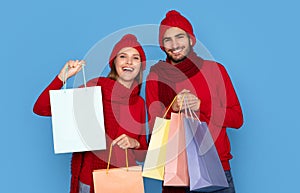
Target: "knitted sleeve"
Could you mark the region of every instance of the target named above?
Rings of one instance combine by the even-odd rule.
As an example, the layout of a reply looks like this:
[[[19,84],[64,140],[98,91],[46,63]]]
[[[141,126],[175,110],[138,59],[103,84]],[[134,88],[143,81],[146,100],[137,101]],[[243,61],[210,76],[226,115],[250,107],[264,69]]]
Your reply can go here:
[[[49,93],[50,90],[56,90],[60,89],[63,85],[63,82],[56,76],[54,79],[45,89],[40,95],[34,105],[33,110],[34,113],[43,116],[51,116],[50,96]]]
[[[156,116],[161,117],[162,117],[165,109],[163,104],[161,103],[159,98],[158,83],[157,75],[153,73],[150,72],[150,73],[147,78],[146,85],[146,104],[148,111],[148,122],[149,132],[151,136]]]
[[[238,128],[242,127],[243,121],[243,116],[241,107],[237,96],[234,87],[226,70],[223,66],[219,64],[219,68],[221,72],[225,87],[225,90],[226,100],[224,103],[220,103],[220,106],[216,107],[217,108],[216,112],[220,112],[225,111],[225,117],[222,124],[223,127]],[[214,116],[213,120],[218,123],[219,121],[219,117],[218,116]]]

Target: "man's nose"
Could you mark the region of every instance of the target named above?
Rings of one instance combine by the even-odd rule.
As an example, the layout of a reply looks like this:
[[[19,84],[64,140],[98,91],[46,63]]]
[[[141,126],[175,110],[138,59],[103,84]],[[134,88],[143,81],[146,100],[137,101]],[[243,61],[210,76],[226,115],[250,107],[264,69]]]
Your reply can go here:
[[[175,39],[173,40],[172,41],[172,46],[171,44],[172,47],[170,48],[175,49],[179,47],[179,44],[177,40]]]

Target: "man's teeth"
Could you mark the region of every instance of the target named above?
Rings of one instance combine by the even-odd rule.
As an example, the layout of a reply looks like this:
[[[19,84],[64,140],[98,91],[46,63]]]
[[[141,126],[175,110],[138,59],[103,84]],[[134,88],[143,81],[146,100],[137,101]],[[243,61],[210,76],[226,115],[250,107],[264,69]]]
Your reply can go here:
[[[123,69],[124,71],[128,71],[132,72],[133,70],[133,68],[128,67],[124,67]]]
[[[176,54],[182,51],[182,49],[177,49],[172,52]]]

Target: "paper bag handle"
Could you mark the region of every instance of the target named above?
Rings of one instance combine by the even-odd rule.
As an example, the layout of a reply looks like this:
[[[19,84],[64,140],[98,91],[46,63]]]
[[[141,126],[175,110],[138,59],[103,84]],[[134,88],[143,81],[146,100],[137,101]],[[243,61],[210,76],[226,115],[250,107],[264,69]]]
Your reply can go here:
[[[164,114],[163,118],[165,118],[168,112],[173,104],[177,98],[177,95],[176,95],[166,110]],[[181,110],[183,105],[183,101],[185,96],[185,92],[183,95],[183,98],[182,98],[180,103],[179,114]]]
[[[111,142],[109,153],[108,161],[107,165],[106,174],[108,174],[108,172],[110,164],[112,151],[112,144]],[[127,149],[125,149],[126,161],[126,168],[128,172],[128,154]]]
[[[187,116],[188,112],[187,114],[187,109],[189,110],[189,113],[191,117],[198,120],[201,125],[202,123],[195,112],[189,108],[187,108],[186,102],[186,99],[184,98],[185,112],[185,116]]]
[[[63,86],[64,84],[63,89],[66,89],[67,85],[67,79],[68,71],[69,67],[67,65],[65,71],[63,78]],[[84,87],[86,87],[86,80],[84,66],[86,65],[84,63],[80,65],[82,65],[82,70],[84,82]]]

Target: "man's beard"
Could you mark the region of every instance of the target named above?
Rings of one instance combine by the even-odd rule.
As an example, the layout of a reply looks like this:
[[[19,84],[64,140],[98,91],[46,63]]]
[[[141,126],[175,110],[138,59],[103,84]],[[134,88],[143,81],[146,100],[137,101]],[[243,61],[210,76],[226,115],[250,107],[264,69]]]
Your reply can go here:
[[[188,49],[187,53],[181,57],[177,59],[173,57],[172,56],[172,55],[167,52],[165,52],[167,56],[167,57],[173,64],[177,64],[185,60],[188,56],[192,50],[192,46],[189,46]]]
[[[188,57],[186,56],[184,56],[178,59],[174,59],[171,55],[167,54],[167,57],[171,62],[175,64],[179,63],[183,61]]]

